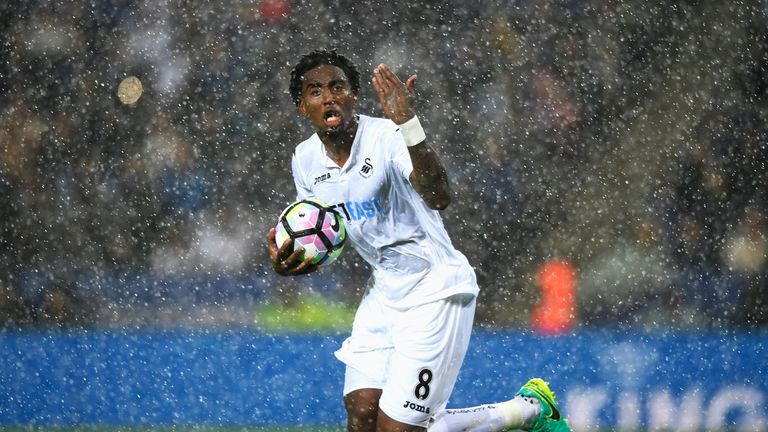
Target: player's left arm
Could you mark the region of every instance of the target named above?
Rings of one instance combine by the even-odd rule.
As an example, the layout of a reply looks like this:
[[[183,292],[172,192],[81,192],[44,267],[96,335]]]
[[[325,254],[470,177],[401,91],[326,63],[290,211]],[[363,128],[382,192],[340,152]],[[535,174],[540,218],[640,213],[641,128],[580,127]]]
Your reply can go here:
[[[427,143],[412,107],[415,100],[415,93],[414,88],[416,75],[412,76],[404,83],[395,75],[387,65],[381,63],[374,71],[372,83],[378,95],[385,115],[391,120],[402,127],[417,127],[417,134],[407,134],[407,131],[403,131],[413,167],[409,180],[430,208],[437,210],[445,209],[450,204],[450,189],[446,170],[435,150]],[[414,135],[416,142],[408,142],[408,138],[414,139]]]

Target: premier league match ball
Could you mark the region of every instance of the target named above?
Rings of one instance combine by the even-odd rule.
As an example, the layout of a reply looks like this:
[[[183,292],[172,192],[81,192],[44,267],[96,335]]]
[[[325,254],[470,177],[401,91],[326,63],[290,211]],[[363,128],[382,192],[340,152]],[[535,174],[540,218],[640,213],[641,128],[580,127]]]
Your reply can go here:
[[[331,263],[342,253],[346,238],[346,231],[343,219],[340,214],[319,200],[308,199],[295,202],[286,207],[280,215],[276,228],[276,242],[279,248],[288,238],[294,239],[294,250],[304,247],[303,259],[311,258],[311,264],[322,265],[327,265]]]

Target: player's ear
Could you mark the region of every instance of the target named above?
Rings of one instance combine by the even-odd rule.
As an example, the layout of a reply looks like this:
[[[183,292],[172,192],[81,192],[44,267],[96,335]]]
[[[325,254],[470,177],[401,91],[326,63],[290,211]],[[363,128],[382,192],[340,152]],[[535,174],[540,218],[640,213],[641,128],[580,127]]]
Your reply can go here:
[[[307,117],[306,105],[305,104],[303,99],[304,98],[300,99],[298,106],[299,111],[302,116]]]

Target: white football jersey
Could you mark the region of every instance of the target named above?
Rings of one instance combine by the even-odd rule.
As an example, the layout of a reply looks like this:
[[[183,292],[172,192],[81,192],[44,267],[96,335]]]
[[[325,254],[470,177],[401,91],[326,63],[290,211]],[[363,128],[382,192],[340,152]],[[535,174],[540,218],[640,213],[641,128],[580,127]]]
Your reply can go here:
[[[464,255],[453,247],[438,211],[430,209],[408,181],[413,169],[408,150],[397,125],[389,119],[375,118],[361,115],[349,158],[341,168],[327,156],[323,144],[316,133],[297,146],[292,157],[292,169],[298,199],[316,198],[336,209],[345,219],[348,236],[347,240],[373,268],[373,283],[370,293],[379,295],[393,307],[406,308],[462,293],[477,295],[478,291],[475,274]]]

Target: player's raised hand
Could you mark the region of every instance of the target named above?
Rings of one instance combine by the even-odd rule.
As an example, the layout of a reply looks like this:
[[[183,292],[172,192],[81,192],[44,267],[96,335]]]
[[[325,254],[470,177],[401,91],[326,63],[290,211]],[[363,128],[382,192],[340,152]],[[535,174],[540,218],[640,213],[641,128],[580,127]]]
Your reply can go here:
[[[415,102],[415,93],[414,88],[416,79],[416,75],[412,75],[404,84],[386,64],[381,64],[374,69],[372,83],[379,97],[381,105],[386,116],[391,120],[397,124],[402,124],[411,119],[415,114],[413,110],[413,106]]]
[[[301,256],[304,250],[300,248],[294,251],[294,241],[288,238],[283,244],[278,247],[276,243],[276,232],[275,228],[271,228],[267,235],[267,247],[273,270],[280,275],[285,276],[292,276],[310,273],[316,271],[319,266],[311,264],[312,257],[310,257],[302,261]]]

